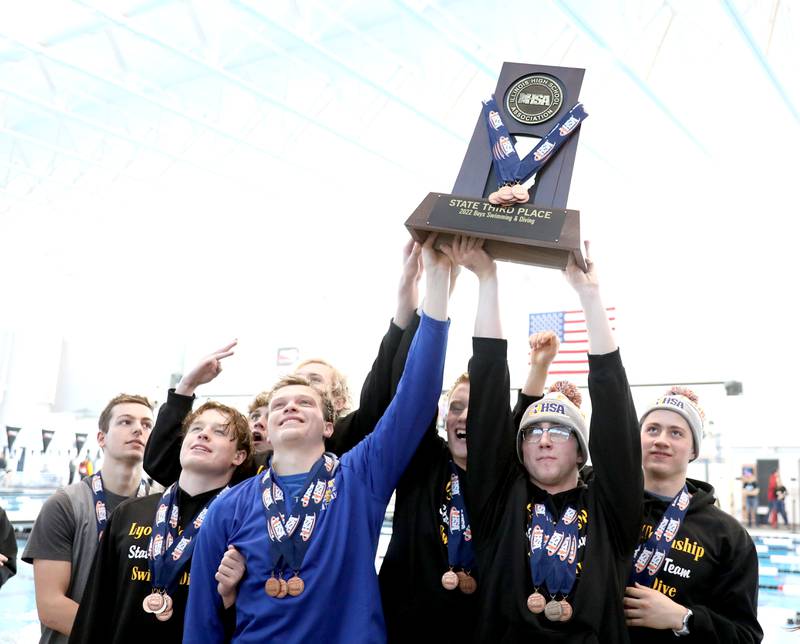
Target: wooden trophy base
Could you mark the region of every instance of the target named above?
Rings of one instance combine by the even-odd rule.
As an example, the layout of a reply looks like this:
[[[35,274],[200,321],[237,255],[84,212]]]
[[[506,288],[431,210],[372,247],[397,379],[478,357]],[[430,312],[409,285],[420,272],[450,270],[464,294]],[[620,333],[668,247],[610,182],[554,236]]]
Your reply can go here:
[[[538,207],[534,204],[520,204],[503,208],[490,204],[488,200],[440,193],[429,193],[405,223],[415,241],[422,243],[430,232],[438,232],[437,246],[450,240],[456,235],[464,235],[486,239],[484,249],[495,259],[562,270],[566,268],[569,255],[573,254],[580,268],[587,270],[581,247],[579,212],[574,210],[564,210],[551,207]]]

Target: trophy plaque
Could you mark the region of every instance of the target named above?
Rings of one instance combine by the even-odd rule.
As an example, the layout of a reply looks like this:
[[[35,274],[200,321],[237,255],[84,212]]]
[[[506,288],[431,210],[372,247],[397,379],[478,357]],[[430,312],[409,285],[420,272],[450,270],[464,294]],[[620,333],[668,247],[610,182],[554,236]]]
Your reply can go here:
[[[484,247],[494,259],[561,269],[565,269],[570,253],[585,271],[586,267],[581,247],[579,211],[566,209],[582,119],[587,116],[579,102],[579,94],[585,70],[581,69],[505,62],[492,100],[485,102],[451,194],[430,192],[405,223],[414,239],[422,243],[430,232],[439,232],[437,246],[460,234],[485,239]],[[521,159],[513,143],[523,137],[537,137],[540,142]]]

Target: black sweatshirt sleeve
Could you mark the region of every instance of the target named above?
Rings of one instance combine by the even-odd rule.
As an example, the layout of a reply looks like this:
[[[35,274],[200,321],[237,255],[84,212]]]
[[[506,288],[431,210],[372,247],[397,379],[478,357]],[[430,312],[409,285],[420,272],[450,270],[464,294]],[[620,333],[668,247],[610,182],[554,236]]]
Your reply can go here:
[[[326,442],[326,449],[340,456],[350,450],[373,430],[391,402],[392,396],[392,373],[394,358],[404,333],[394,322],[390,322],[389,328],[381,342],[377,356],[368,375],[363,384],[358,409],[337,420],[333,434]]]
[[[119,586],[117,576],[119,561],[116,551],[116,521],[122,513],[116,511],[111,513],[102,538],[95,555],[84,593],[82,597],[69,640],[69,644],[104,644],[111,641],[113,633],[113,617],[115,613],[116,595]]]
[[[501,524],[497,519],[504,511],[509,489],[520,473],[517,463],[516,448],[516,435],[510,407],[510,390],[507,360],[507,341],[498,339],[473,338],[473,355],[469,365],[470,389],[467,429],[468,459],[465,500],[476,543],[485,543],[491,529]]]
[[[13,526],[10,522],[4,510],[0,507],[0,553],[9,559],[0,567],[0,587],[11,577],[16,574],[17,568],[16,559],[18,550]]]
[[[415,312],[412,319],[403,331],[396,350],[391,369],[391,383],[390,387],[391,395],[394,396],[397,386],[404,371],[407,358],[410,347],[421,320],[419,314]]]
[[[589,355],[589,389],[592,406],[589,445],[594,473],[593,484],[599,493],[598,500],[612,523],[609,527],[620,553],[633,552],[638,541],[641,525],[643,494],[643,481],[639,424],[620,353],[616,351],[601,355]]]
[[[152,478],[165,487],[178,480],[181,472],[180,459],[180,449],[182,440],[181,429],[183,421],[191,411],[195,396],[178,395],[174,389],[170,389],[165,403],[160,409],[145,450],[143,466],[145,470]]]
[[[684,638],[687,643],[693,642],[707,644],[756,644],[762,641],[763,633],[757,619],[758,589],[758,560],[756,550],[751,538],[744,529],[736,529],[730,552],[725,561],[721,562],[719,574],[715,577],[715,585],[708,594],[702,605],[686,604],[695,614],[690,623],[690,635]]]
[[[524,394],[520,391],[518,394],[517,401],[512,413],[513,420],[513,424],[515,431],[519,429],[523,416],[530,405],[542,399],[542,396],[533,396]]]

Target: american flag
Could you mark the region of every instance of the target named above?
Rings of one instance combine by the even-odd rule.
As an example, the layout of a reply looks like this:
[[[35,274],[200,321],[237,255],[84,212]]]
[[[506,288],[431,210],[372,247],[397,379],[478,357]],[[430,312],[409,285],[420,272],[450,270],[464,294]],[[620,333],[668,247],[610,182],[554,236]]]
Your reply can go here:
[[[559,350],[548,372],[548,376],[554,376],[571,379],[575,376],[580,376],[588,374],[588,355],[589,345],[585,317],[581,310],[541,313],[530,313],[529,318],[529,335],[548,330],[555,332],[560,342]],[[610,307],[605,310],[613,330],[615,319],[615,307]]]

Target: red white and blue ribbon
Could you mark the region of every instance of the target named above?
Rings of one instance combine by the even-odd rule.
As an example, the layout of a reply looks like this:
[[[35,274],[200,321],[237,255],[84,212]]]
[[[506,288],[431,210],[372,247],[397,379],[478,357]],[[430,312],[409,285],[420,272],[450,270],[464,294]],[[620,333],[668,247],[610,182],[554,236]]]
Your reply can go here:
[[[180,574],[181,569],[190,558],[195,544],[195,537],[199,531],[207,515],[208,510],[214,500],[225,494],[229,488],[224,488],[220,493],[211,498],[184,529],[179,533],[179,507],[177,501],[178,486],[177,481],[167,488],[161,496],[153,523],[151,537],[148,549],[148,563],[154,589],[165,591],[169,594],[173,591]]]
[[[337,456],[326,452],[312,467],[302,488],[305,492],[298,502],[293,505],[291,515],[287,511],[284,492],[276,481],[272,466],[260,476],[261,499],[265,515],[270,546],[270,555],[272,562],[272,570],[281,573],[287,569],[297,573],[300,569],[313,534],[319,523],[321,513],[331,501],[334,490],[334,475],[338,465]]]
[[[101,470],[91,476],[90,482],[91,490],[93,495],[98,541],[102,538],[108,519],[107,505],[105,492]],[[145,496],[148,491],[148,487],[143,479],[140,481],[136,496],[141,497]]]
[[[578,511],[568,505],[557,524],[543,503],[533,503],[529,531],[530,567],[534,589],[546,588],[552,599],[559,595],[565,598],[571,591],[577,575],[577,552],[579,535],[578,524]]]
[[[451,475],[445,494],[445,501],[442,519],[442,527],[447,538],[448,563],[451,569],[462,569],[468,572],[475,569],[475,557],[471,529],[462,492],[460,487],[461,483],[458,470],[452,460],[449,463]]]
[[[639,544],[633,556],[633,565],[631,573],[631,585],[635,583],[650,586],[655,575],[661,570],[675,538],[685,517],[690,501],[690,495],[685,483],[683,488],[671,501],[657,527],[645,542]]]
[[[499,180],[498,186],[524,182],[537,173],[546,162],[551,159],[588,116],[581,102],[577,103],[538,143],[521,161],[514,147],[515,139],[509,132],[501,117],[494,96],[483,103],[484,118],[487,128],[492,156]]]

